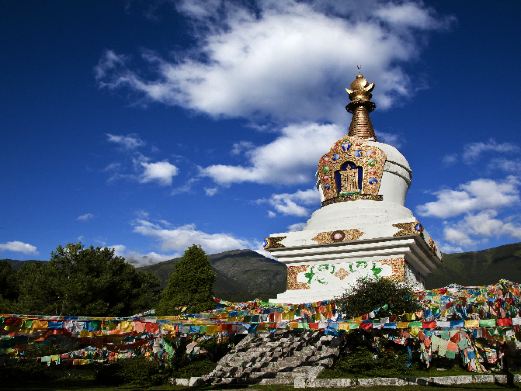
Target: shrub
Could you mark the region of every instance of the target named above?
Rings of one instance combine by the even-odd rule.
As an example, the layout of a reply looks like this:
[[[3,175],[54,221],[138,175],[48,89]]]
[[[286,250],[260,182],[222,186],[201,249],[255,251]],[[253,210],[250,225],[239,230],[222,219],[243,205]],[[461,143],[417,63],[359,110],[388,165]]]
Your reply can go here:
[[[141,357],[136,358],[121,360],[115,363],[98,366],[96,373],[96,381],[101,384],[110,385],[115,385],[126,384],[138,386],[145,386],[158,385],[166,382],[170,374],[168,369],[160,366],[158,362]]]
[[[356,331],[346,336],[346,340],[347,347],[340,358],[337,361],[332,368],[324,370],[320,376],[324,378],[347,377],[389,377],[406,375],[410,370],[407,366],[407,354],[405,349],[391,342],[379,340],[375,343],[374,337],[372,334],[361,331]]]
[[[348,317],[354,317],[369,313],[374,310],[380,309],[376,315],[378,317],[384,317],[392,315],[399,315],[406,313],[415,312],[421,308],[417,300],[411,287],[406,286],[385,278],[379,279],[362,279],[358,280],[354,288],[335,300],[341,311]]]
[[[199,377],[209,373],[216,367],[216,363],[208,358],[202,358],[186,363],[186,365],[180,367],[174,370],[171,377],[178,378],[182,378]]]

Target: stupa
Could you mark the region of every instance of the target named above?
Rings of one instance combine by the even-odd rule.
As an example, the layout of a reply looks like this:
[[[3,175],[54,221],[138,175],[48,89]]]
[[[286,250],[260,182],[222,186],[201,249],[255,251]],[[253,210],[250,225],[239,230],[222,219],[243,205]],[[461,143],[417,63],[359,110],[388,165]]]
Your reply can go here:
[[[285,303],[301,303],[332,299],[342,294],[361,277],[383,277],[409,284],[418,290],[424,287],[425,276],[433,271],[441,262],[441,253],[434,241],[411,211],[404,206],[406,195],[412,179],[412,171],[405,157],[392,145],[378,142],[369,115],[376,107],[371,100],[375,84],[368,82],[362,74],[358,74],[347,90],[350,101],[345,110],[353,114],[347,135],[335,142],[329,151],[320,158],[316,175],[317,187],[321,197],[321,207],[314,212],[302,231],[271,234],[265,241],[264,248],[278,260],[287,265],[287,290],[271,301]]]

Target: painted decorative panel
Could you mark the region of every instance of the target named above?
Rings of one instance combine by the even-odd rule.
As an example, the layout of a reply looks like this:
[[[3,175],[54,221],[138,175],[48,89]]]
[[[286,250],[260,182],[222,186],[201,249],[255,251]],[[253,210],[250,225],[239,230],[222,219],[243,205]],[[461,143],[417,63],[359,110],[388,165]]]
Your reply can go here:
[[[374,261],[355,261],[335,263],[327,263],[325,262],[307,265],[288,266],[288,271],[287,290],[311,289],[329,287],[333,288],[341,286],[346,288],[352,285],[359,279],[365,277],[384,277],[392,279],[398,282],[405,282],[405,260],[402,258],[393,258]]]

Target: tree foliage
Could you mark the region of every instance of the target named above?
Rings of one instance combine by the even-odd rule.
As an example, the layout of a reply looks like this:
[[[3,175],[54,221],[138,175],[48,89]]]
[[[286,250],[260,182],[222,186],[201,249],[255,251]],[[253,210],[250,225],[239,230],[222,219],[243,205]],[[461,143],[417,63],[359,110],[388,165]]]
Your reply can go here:
[[[108,316],[124,316],[150,309],[156,304],[159,293],[159,281],[153,274],[138,271],[122,257],[116,256],[113,249],[96,247],[85,247],[80,243],[57,247],[52,253],[50,262],[24,263],[17,274],[19,295],[17,301],[18,307],[22,312],[67,315]]]
[[[344,314],[349,317],[354,317],[369,313],[374,310],[379,309],[377,316],[384,317],[417,311],[420,307],[413,290],[409,286],[403,285],[386,278],[378,279],[362,279],[358,280],[354,288],[337,299],[337,303]]]
[[[211,266],[208,258],[205,252],[198,245],[191,245],[185,252],[182,258],[175,266],[174,271],[170,274],[167,285],[163,291],[157,310],[158,314],[167,315],[177,314],[184,308],[189,312],[198,312],[213,308],[214,304],[213,298],[213,286],[215,279],[215,274]]]

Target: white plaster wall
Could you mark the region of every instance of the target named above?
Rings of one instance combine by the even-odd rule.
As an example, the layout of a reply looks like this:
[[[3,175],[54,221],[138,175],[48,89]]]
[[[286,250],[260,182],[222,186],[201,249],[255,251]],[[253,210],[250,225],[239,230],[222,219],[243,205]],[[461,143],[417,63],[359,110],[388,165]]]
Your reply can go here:
[[[399,205],[404,205],[409,186],[409,183],[401,176],[397,175],[401,167],[397,166],[398,165],[389,164],[390,168],[397,170],[392,171],[384,170],[382,178],[381,185],[379,191],[379,195],[382,195],[385,202],[395,203]],[[403,168],[401,171],[406,172]]]
[[[335,203],[325,206],[315,211],[307,223],[305,230],[311,230],[320,232],[341,229],[355,228],[368,225],[373,226],[384,223],[404,221],[414,221],[413,213],[407,208],[395,202],[362,200]]]

